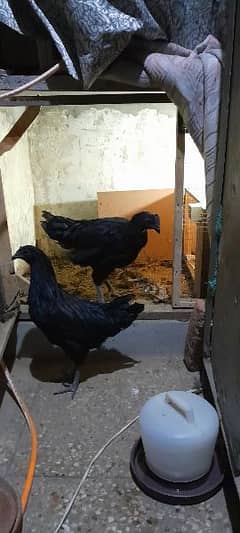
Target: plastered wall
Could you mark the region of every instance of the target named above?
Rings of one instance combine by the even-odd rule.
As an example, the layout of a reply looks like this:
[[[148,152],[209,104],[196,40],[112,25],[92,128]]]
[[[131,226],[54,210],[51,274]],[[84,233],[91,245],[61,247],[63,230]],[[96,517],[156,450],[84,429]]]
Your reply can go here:
[[[8,151],[0,157],[0,168],[5,204],[11,248],[14,253],[20,245],[27,244],[34,244],[35,240],[34,205],[34,191],[29,152],[28,137],[26,132],[12,150]],[[25,108],[0,109],[0,139],[3,139],[23,112]]]
[[[97,193],[109,191],[168,189],[174,188],[175,170],[175,124],[176,110],[172,104],[128,104],[124,105],[99,105],[91,106],[42,108],[40,113],[31,126],[12,150],[4,155],[0,160],[11,244],[13,251],[22,243],[34,243],[36,238],[39,245],[49,254],[61,253],[59,248],[48,240],[39,225],[41,209],[49,209],[56,213],[78,218],[89,218],[97,216]],[[203,161],[187,135],[186,146],[186,186],[201,200],[200,196],[204,197]],[[19,109],[10,108],[0,111],[1,139],[18,117]]]

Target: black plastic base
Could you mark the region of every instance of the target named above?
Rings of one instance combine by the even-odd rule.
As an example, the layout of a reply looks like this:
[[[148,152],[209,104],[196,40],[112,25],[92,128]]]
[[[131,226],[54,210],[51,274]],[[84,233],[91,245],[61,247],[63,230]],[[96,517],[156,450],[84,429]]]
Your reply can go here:
[[[131,452],[130,463],[130,468],[133,479],[140,489],[146,494],[152,498],[161,502],[174,505],[190,505],[199,503],[208,499],[219,491],[223,483],[224,475],[215,452],[213,462],[209,472],[199,480],[187,483],[180,483],[170,482],[160,479],[152,473],[146,464],[144,450],[141,438],[134,445]]]

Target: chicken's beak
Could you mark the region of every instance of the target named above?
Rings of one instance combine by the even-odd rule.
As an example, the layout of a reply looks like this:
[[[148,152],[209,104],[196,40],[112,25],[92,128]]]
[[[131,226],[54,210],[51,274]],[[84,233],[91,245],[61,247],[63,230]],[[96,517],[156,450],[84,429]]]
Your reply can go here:
[[[25,276],[23,275],[29,274],[30,270],[30,266],[26,261],[16,254],[13,256],[12,257],[14,269],[15,274],[18,275]]]
[[[153,222],[152,229],[154,230],[158,233],[160,234],[160,217],[157,215],[155,215],[154,224]]]
[[[159,224],[155,224],[153,227],[153,228],[156,232],[160,234],[160,225]]]

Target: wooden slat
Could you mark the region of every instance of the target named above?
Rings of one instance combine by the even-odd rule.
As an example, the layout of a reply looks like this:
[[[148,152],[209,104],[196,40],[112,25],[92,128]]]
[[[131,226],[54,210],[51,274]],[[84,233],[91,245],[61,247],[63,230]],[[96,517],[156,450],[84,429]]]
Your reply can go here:
[[[185,146],[185,132],[182,119],[179,112],[177,116],[176,135],[176,152],[175,175],[175,199],[174,222],[174,237],[173,260],[173,277],[172,300],[173,307],[177,307],[181,306],[180,302],[181,286],[182,260],[182,251],[183,229],[183,211],[184,189],[184,168]]]
[[[231,456],[227,438],[224,427],[222,419],[221,410],[217,393],[211,359],[205,357],[203,361],[206,374],[208,382],[211,392],[213,402],[219,416],[221,437],[222,437],[225,446],[225,450],[226,459],[228,459],[228,469],[225,464],[225,480],[225,497],[230,497],[230,501],[228,503],[228,510],[231,521],[231,524],[233,528],[233,532],[238,533],[239,529],[240,515],[239,511],[240,507],[240,477],[235,475],[235,474],[231,467]],[[233,495],[232,488],[234,488],[236,493],[233,501]],[[234,485],[234,487],[230,486],[231,481]],[[211,401],[211,398],[205,397],[210,401]]]
[[[144,92],[134,91],[122,92],[118,91],[112,92],[90,92],[62,93],[52,93],[51,91],[37,92],[29,91],[27,93],[2,100],[0,100],[0,107],[33,106],[78,105],[113,104],[148,103],[170,103],[169,99],[166,95],[166,93],[154,92]]]
[[[236,13],[236,0],[230,0],[228,3],[228,25],[226,35],[228,35],[227,42],[227,46],[225,52],[225,60],[223,65],[220,110],[219,119],[218,142],[215,181],[211,222],[211,227],[209,228],[210,244],[209,279],[212,279],[215,275],[217,249],[217,245],[215,233],[215,229],[216,219],[220,209],[223,187],[223,182],[226,154],[228,130],[230,91],[232,64],[234,40],[234,33]],[[211,329],[214,301],[214,296],[211,290],[208,290],[206,310],[206,315],[204,337],[204,357],[211,357]]]
[[[195,269],[194,294],[195,298],[206,298],[207,292],[207,285],[209,262],[209,246],[208,229],[205,224],[205,217],[203,223],[200,222],[197,226],[196,252]]]
[[[0,106],[14,106],[69,105],[107,104],[116,103],[142,103],[147,102],[167,103],[171,102],[166,93],[154,88],[147,90],[143,87],[134,86],[99,78],[89,91],[82,90],[81,82],[75,80],[69,76],[65,75],[54,75],[46,81],[38,82],[34,87],[23,93],[0,101]],[[24,84],[34,80],[37,76],[32,76],[8,75],[0,70],[0,94],[7,91],[17,88]]]
[[[71,76],[58,74],[45,81],[38,82],[31,90],[36,93],[43,92],[67,92],[76,91],[85,93],[102,92],[136,92],[159,93],[166,94],[153,87],[148,91],[143,87],[138,87],[114,81],[99,78],[93,85],[90,91],[83,91],[81,81],[74,80]],[[35,79],[40,74],[32,75],[8,75],[2,71],[0,71],[0,92],[15,89],[26,83]]]
[[[236,20],[234,38],[234,48],[231,79],[228,130],[224,179],[223,204],[223,224],[219,257],[219,263],[214,310],[214,316],[212,350],[212,360],[215,383],[222,417],[233,467],[235,473],[240,473],[240,426],[239,422],[240,414],[240,239],[239,235],[240,227],[240,100],[240,71],[239,67],[240,47],[240,5],[238,1],[236,12]]]
[[[175,304],[175,309],[181,308],[182,309],[192,309],[195,301],[193,298],[179,298],[176,305]]]
[[[22,114],[11,129],[7,134],[0,142],[0,157],[6,152],[13,148],[28,128],[39,114],[40,107],[28,107]]]
[[[1,249],[0,258],[0,311],[2,311],[5,306],[8,305],[15,295],[18,289],[17,281],[15,276],[11,276],[9,272],[11,263],[11,251],[5,209],[3,191],[2,185],[1,174],[0,175],[0,251]]]
[[[189,320],[191,312],[189,308],[172,309],[172,306],[169,304],[159,304],[156,306],[147,303],[143,312],[138,316],[137,320],[172,320],[183,321],[185,322]],[[21,304],[20,308],[19,321],[31,321],[27,304]]]
[[[5,353],[6,348],[15,324],[17,317],[17,313],[15,313],[5,322],[1,322],[0,320],[0,360],[2,359]]]

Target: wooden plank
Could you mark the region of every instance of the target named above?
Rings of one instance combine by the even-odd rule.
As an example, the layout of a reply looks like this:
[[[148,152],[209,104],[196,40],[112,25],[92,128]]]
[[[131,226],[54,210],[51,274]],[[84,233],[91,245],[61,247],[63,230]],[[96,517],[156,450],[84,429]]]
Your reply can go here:
[[[237,533],[239,531],[240,513],[240,480],[239,476],[236,476],[231,466],[231,457],[227,438],[222,419],[221,410],[217,393],[212,365],[210,358],[204,358],[203,362],[204,364],[204,370],[206,374],[206,378],[203,371],[202,376],[202,381],[205,391],[205,396],[207,400],[214,404],[214,406],[218,413],[220,424],[220,437],[224,445],[225,458],[223,458],[221,453],[221,460],[225,459],[224,462],[225,477],[224,490],[230,518],[233,531]],[[210,398],[209,395],[209,387],[210,389]]]
[[[176,152],[175,175],[175,199],[174,222],[174,236],[173,259],[173,277],[172,300],[173,307],[179,307],[180,305],[181,284],[182,262],[182,251],[183,229],[183,211],[184,189],[184,168],[185,146],[185,133],[183,121],[179,112],[177,116],[176,133]]]
[[[240,474],[240,426],[239,422],[240,412],[240,285],[240,243],[239,239],[240,217],[240,150],[239,146],[240,130],[239,110],[240,106],[240,71],[239,67],[240,47],[240,3],[237,2],[236,15],[230,94],[228,129],[224,178],[223,205],[223,224],[219,254],[219,261],[216,294],[215,298],[212,349],[212,360],[215,383],[222,417],[234,472]]]
[[[209,234],[207,226],[204,225],[203,230],[203,244],[202,259],[201,276],[200,297],[206,299],[207,295],[208,287],[207,283],[208,277],[209,267],[210,251],[210,247]]]
[[[196,298],[200,298],[201,294],[201,284],[202,270],[203,248],[203,236],[204,228],[199,224],[197,224],[196,246],[195,265],[195,269],[194,290],[194,295]]]
[[[31,90],[31,92],[37,95],[41,92],[74,92],[86,93],[103,92],[134,92],[157,93],[164,95],[167,100],[170,101],[165,92],[153,87],[148,91],[144,88],[134,86],[114,81],[99,78],[93,85],[90,91],[82,91],[82,82],[74,79],[71,76],[58,74],[53,76],[47,80],[38,82]],[[35,79],[40,74],[32,75],[9,75],[5,72],[0,70],[0,93],[3,91],[8,91],[17,88],[26,83]]]
[[[0,311],[2,312],[5,306],[9,304],[14,297],[18,289],[17,282],[15,276],[10,276],[11,256],[11,251],[5,209],[3,191],[2,185],[1,174],[0,175],[0,248],[1,252],[0,261]]]
[[[183,223],[183,234],[182,243],[183,241],[182,258],[188,259],[188,256],[194,254],[195,256],[196,244],[197,228],[196,224],[191,215],[194,214],[190,210],[189,206],[193,204],[197,204],[197,201],[194,196],[185,189],[184,188]],[[186,262],[188,266],[188,261],[186,261]]]
[[[16,312],[5,322],[1,322],[0,320],[0,360],[2,359],[5,353],[8,342],[10,338],[12,332],[14,328],[17,317],[17,312]]]
[[[158,214],[160,218],[160,235],[154,231],[148,231],[148,243],[139,254],[136,260],[137,263],[150,259],[167,260],[172,261],[173,233],[174,190],[175,189],[162,189],[156,190],[153,189],[147,190],[110,191],[97,193],[98,204],[97,205],[99,217],[107,217],[118,216],[130,219],[136,212],[147,211]],[[165,221],[161,228],[161,220]]]
[[[228,444],[228,440],[226,436],[225,430],[222,417],[220,404],[215,381],[212,363],[210,358],[205,358],[203,361],[205,370],[208,378],[215,405],[216,410],[217,410],[220,422],[221,429],[224,439],[229,460],[230,465],[231,463],[231,457],[230,450]]]
[[[146,303],[144,311],[140,314],[137,320],[170,320],[183,321],[185,322],[189,320],[191,312],[189,308],[184,309],[180,308],[174,310],[170,304],[156,304],[158,305]],[[20,308],[19,321],[31,321],[27,304],[21,304]]]
[[[177,309],[179,308],[184,309],[188,309],[193,308],[195,299],[193,298],[179,298],[178,302],[177,303],[174,308]]]
[[[80,92],[63,94],[63,93],[39,92],[36,93],[28,91],[22,95],[14,96],[0,101],[0,107],[33,106],[82,105],[87,105],[104,104],[108,105],[112,104],[143,103],[171,103],[165,93],[159,92],[142,92],[136,91],[122,92],[118,91],[112,92]]]
[[[13,148],[28,128],[39,114],[40,107],[29,107],[25,110],[5,137],[1,140],[0,145],[0,157],[6,152]]]
[[[206,298],[207,294],[207,281],[208,277],[209,257],[209,244],[208,229],[205,222],[205,217],[202,223],[197,224],[197,229],[196,252],[195,270],[194,293],[195,298]]]
[[[209,279],[213,279],[215,275],[217,248],[217,244],[215,226],[217,217],[221,203],[223,187],[223,180],[225,164],[228,130],[230,91],[232,64],[234,40],[234,34],[237,0],[230,0],[228,3],[228,26],[226,31],[227,39],[227,43],[225,53],[225,60],[223,65],[222,76],[221,98],[219,120],[217,157],[216,164],[215,182],[213,200],[211,223],[209,230],[209,234],[211,250],[210,251],[209,271],[208,273]],[[212,323],[214,300],[214,296],[209,288],[207,296],[206,315],[204,335],[204,357],[211,357],[211,348]]]

